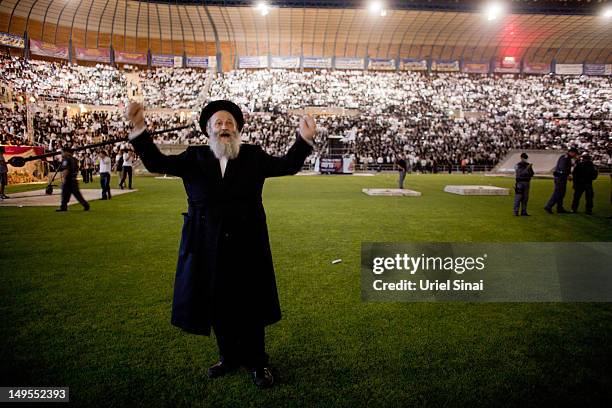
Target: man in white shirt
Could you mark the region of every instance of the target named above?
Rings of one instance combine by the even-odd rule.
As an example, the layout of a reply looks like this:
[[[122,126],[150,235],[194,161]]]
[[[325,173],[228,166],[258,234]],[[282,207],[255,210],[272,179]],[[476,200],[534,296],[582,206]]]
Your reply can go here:
[[[112,199],[111,198],[110,180],[111,174],[111,160],[105,150],[101,150],[99,154],[99,164],[100,180],[102,191],[102,200]]]
[[[129,151],[127,149],[123,151],[122,159],[123,157],[122,174],[119,187],[124,190],[126,178],[128,178],[128,189],[132,190],[132,168],[133,164],[134,156],[133,152]]]

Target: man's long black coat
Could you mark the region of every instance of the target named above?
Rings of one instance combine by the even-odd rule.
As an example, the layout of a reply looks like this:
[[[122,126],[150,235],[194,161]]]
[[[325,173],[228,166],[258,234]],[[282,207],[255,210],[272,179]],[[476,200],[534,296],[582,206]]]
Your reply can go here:
[[[171,324],[193,334],[209,335],[213,318],[234,325],[267,325],[277,322],[281,316],[266,222],[266,216],[262,202],[262,190],[266,177],[296,174],[313,148],[299,136],[285,156],[275,157],[264,152],[259,146],[242,144],[237,158],[228,161],[224,178],[221,174],[220,164],[208,146],[192,146],[179,155],[162,155],[146,131],[131,141],[145,166],[150,172],[175,175],[183,179],[189,206],[185,214],[176,273]]]

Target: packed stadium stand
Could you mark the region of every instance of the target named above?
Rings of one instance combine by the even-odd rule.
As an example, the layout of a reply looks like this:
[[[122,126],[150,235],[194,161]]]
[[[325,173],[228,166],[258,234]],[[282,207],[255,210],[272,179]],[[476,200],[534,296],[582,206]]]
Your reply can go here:
[[[0,63],[4,100],[0,122],[0,144],[32,144],[55,150],[66,143],[76,146],[126,135],[130,128],[121,111],[130,99],[142,100],[149,113],[147,120],[152,129],[170,127],[189,122],[206,102],[217,99],[235,100],[250,116],[242,135],[245,142],[260,144],[275,155],[287,150],[300,113],[307,109],[317,113],[321,137],[317,155],[329,150],[328,137],[335,137],[362,167],[388,168],[403,154],[413,170],[436,172],[466,164],[489,170],[512,149],[561,151],[573,146],[590,153],[599,167],[611,167],[610,145],[612,88],[609,40],[612,29],[609,17],[601,16],[596,4],[583,5],[573,1],[511,2],[513,13],[497,15],[473,1],[391,2],[374,10],[352,1],[272,2],[267,7],[243,1],[192,3],[84,0],[79,2],[7,0],[0,3],[0,28],[4,55]],[[201,131],[196,127],[162,136],[157,142],[168,144],[206,143]],[[327,109],[341,108],[348,114],[324,114]]]

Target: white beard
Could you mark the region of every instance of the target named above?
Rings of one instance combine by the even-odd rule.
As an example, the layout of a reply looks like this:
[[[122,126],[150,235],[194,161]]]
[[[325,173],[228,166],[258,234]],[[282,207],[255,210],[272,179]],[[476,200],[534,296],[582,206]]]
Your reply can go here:
[[[220,160],[221,158],[234,159],[238,156],[240,148],[241,142],[240,134],[234,131],[230,139],[229,143],[225,143],[221,141],[217,133],[213,132],[212,136],[209,139],[209,144],[212,151],[216,158]]]

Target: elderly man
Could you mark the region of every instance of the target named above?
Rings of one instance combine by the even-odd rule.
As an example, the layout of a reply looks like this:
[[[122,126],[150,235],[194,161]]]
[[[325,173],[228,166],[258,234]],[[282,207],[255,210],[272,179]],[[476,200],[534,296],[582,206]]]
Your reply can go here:
[[[240,132],[245,122],[240,107],[229,101],[213,101],[202,110],[199,122],[202,130],[209,138],[209,146],[191,146],[180,155],[164,156],[154,144],[145,127],[143,107],[135,103],[128,106],[127,115],[134,127],[130,140],[146,168],[151,172],[173,174],[183,179],[188,201],[188,211],[185,215],[176,274],[172,315],[172,324],[190,333],[209,336],[212,328],[215,334],[221,360],[209,368],[208,377],[221,377],[242,365],[250,370],[255,385],[261,388],[271,387],[274,382],[265,350],[265,327],[280,320],[281,316],[264,209],[262,202],[262,189],[266,178],[294,174],[300,170],[314,143],[315,123],[311,117],[303,117],[299,126],[299,136],[285,156],[273,157],[256,145],[241,144]]]

